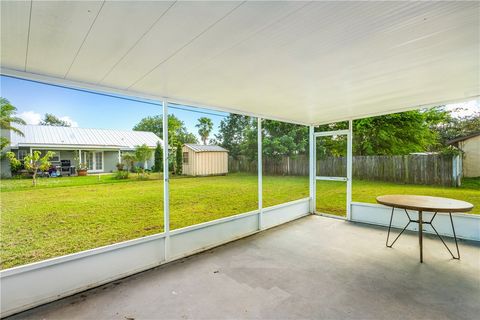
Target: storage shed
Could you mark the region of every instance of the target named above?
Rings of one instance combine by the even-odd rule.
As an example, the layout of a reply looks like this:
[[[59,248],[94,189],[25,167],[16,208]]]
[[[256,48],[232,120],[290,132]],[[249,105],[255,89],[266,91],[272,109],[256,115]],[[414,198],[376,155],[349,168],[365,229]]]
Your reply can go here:
[[[472,134],[465,136],[457,138],[447,142],[448,145],[454,145],[459,149],[463,151],[463,161],[462,165],[463,169],[463,177],[480,177],[480,162],[478,161],[480,158],[480,131]]]
[[[216,145],[185,144],[182,149],[183,155],[183,174],[187,175],[196,176],[219,175],[224,175],[228,173],[228,150]]]

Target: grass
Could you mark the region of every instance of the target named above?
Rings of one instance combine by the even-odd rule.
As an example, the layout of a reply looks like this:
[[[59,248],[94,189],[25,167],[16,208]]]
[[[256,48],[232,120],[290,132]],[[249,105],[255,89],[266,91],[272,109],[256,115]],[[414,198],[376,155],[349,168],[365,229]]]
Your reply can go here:
[[[352,187],[352,201],[359,202],[376,203],[376,197],[380,195],[391,194],[409,194],[434,196],[452,198],[466,201],[472,203],[476,207],[469,213],[480,214],[480,178],[467,178],[462,180],[463,186],[458,188],[418,185],[407,185],[383,182],[354,180]],[[336,215],[345,216],[346,200],[346,193],[345,182],[331,181],[317,181],[317,211]]]
[[[2,213],[0,221],[1,240],[0,244],[2,268],[11,267],[157,233],[163,231],[163,185],[160,174],[151,174],[148,180],[140,181],[133,177],[127,180],[116,180],[110,175],[64,178],[40,179],[38,187],[32,188],[30,180],[0,180]],[[170,228],[175,229],[257,209],[257,176],[242,174],[231,174],[227,176],[196,178],[171,178],[170,183]],[[463,188],[445,188],[421,186],[408,186],[377,182],[353,181],[353,201],[375,202],[375,195],[392,193],[409,193],[434,195],[463,199],[476,205],[475,213],[480,213],[480,188],[478,179],[467,183]],[[264,190],[263,199],[265,207],[302,198],[308,197],[308,177],[297,177],[264,176],[263,185]],[[319,211],[341,214],[345,211],[345,195],[344,182],[324,182],[317,183],[317,202]]]

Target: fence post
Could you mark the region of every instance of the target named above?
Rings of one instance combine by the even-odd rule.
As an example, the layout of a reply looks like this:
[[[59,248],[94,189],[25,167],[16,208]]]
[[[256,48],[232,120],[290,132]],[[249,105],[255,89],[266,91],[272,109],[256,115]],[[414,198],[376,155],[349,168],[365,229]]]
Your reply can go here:
[[[452,178],[453,186],[457,187],[461,186],[461,179],[462,171],[461,173],[462,168],[461,159],[459,155],[454,155],[452,158]]]

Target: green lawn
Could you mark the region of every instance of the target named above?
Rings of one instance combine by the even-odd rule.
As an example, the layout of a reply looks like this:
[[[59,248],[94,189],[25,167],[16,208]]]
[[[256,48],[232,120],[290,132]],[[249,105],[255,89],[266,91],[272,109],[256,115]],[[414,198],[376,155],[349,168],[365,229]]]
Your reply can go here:
[[[453,198],[466,201],[476,205],[471,213],[476,214],[480,214],[480,178],[472,178],[470,179],[464,179],[462,187],[456,188],[416,185],[406,185],[375,181],[366,181],[354,180],[352,187],[352,201],[359,202],[376,203],[376,197],[385,194],[409,194],[424,195]],[[345,182],[331,181],[317,181],[317,211],[336,215],[345,216],[346,200],[346,193]]]
[[[128,180],[116,180],[110,175],[64,178],[40,178],[38,187],[32,188],[30,180],[4,180],[0,182],[2,214],[0,221],[1,240],[0,244],[2,268],[6,268],[152,234],[163,231],[163,183],[158,174],[152,174],[148,180],[140,181],[133,177]],[[257,209],[257,176],[242,174],[231,174],[227,176],[196,178],[171,178],[170,183],[170,212],[171,230]],[[472,180],[471,185],[459,189],[418,186],[409,186],[374,182],[354,181],[354,201],[375,202],[375,195],[391,193],[411,193],[444,196],[467,200],[476,205],[475,213],[480,213],[480,187],[477,180]],[[263,198],[265,207],[301,198],[308,197],[308,177],[295,177],[263,176],[264,193]],[[322,182],[317,185],[318,211],[339,214],[344,213],[344,183],[332,182]]]

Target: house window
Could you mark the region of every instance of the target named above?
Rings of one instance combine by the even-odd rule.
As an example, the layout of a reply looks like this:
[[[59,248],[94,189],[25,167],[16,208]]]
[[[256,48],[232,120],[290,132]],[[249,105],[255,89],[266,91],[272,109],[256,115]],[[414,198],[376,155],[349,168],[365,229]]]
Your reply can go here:
[[[53,157],[51,159],[52,162],[60,162],[60,151],[56,150],[58,151],[51,151],[55,153]]]
[[[102,171],[103,169],[103,152],[96,152],[95,155],[95,170]]]
[[[97,151],[99,152],[91,151],[84,151],[82,157],[82,161],[86,166],[88,171],[95,172],[99,172],[103,171],[103,166],[104,160],[103,151]]]
[[[26,157],[28,153],[27,154],[27,150],[18,150],[18,159],[22,161]]]
[[[188,159],[189,153],[187,152],[183,152],[183,164],[188,164],[188,163],[189,157]]]

